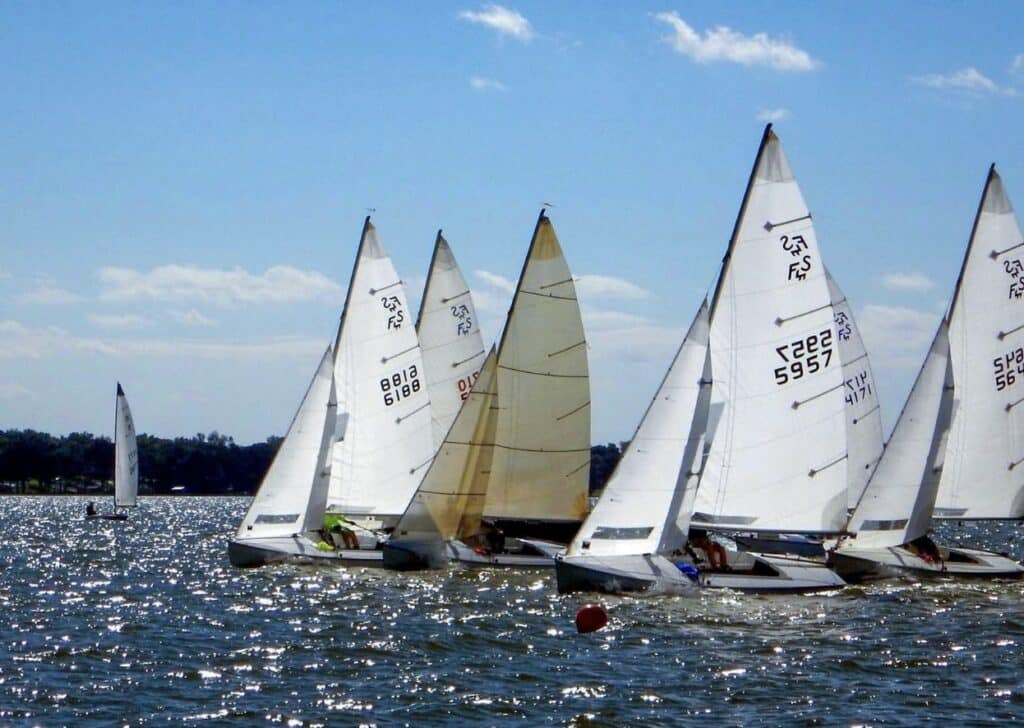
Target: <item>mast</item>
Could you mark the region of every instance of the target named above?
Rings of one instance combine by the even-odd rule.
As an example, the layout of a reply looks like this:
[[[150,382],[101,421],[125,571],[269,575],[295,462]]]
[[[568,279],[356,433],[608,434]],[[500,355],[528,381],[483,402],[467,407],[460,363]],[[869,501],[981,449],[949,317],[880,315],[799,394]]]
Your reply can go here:
[[[532,258],[542,224],[549,221],[545,213],[545,208],[542,208],[539,214],[531,240],[530,246],[524,260],[519,276],[511,305],[507,314],[505,325],[502,332],[502,336],[498,346],[497,355],[498,361],[500,361],[505,342],[508,332],[508,323],[511,319],[514,312],[521,293],[521,284],[526,270]]]
[[[978,206],[958,276],[955,284],[954,291],[945,319],[949,323],[952,319],[952,315],[957,304],[967,266],[973,247],[978,226],[986,199],[993,180],[996,175],[995,164],[991,163],[982,194],[979,201]]]
[[[440,246],[445,241],[442,234],[442,229],[438,229],[430,262],[428,269],[428,273],[415,323],[415,328],[418,333],[421,321],[428,298],[430,287],[433,277],[433,273]]]
[[[333,351],[333,361],[336,363],[342,335],[352,293],[352,288],[361,259],[367,235],[367,233],[373,228],[369,214],[365,219],[361,234],[360,241],[355,258],[343,308],[340,318]]]

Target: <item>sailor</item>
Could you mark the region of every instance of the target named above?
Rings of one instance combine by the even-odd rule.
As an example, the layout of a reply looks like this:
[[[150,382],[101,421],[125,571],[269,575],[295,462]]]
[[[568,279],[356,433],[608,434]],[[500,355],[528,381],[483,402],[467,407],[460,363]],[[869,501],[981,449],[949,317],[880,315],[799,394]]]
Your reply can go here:
[[[689,533],[688,544],[700,549],[706,554],[709,566],[712,571],[724,571],[729,569],[727,562],[727,555],[723,546],[710,538],[705,530],[699,529],[692,529]]]
[[[86,514],[88,516],[93,516],[97,515],[97,511],[95,502],[91,501],[87,503]]]

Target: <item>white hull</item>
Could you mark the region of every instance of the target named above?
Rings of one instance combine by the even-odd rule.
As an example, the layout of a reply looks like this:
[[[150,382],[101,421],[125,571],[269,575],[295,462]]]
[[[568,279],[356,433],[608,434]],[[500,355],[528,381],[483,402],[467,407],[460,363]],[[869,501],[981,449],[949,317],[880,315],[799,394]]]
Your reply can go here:
[[[616,556],[575,556],[556,560],[556,575],[559,592],[592,591],[611,593],[643,592],[654,593],[682,593],[695,587],[759,593],[800,593],[841,588],[846,585],[845,581],[822,563],[793,557],[775,556],[728,551],[729,571],[701,571],[695,581],[681,571],[674,561],[662,556],[642,555]]]
[[[451,560],[474,566],[521,568],[553,568],[555,557],[565,552],[565,545],[530,539],[518,539],[508,538],[507,547],[513,551],[495,554],[479,551],[460,541],[450,541],[447,545]],[[517,550],[518,544],[522,544],[522,551]]]
[[[310,539],[304,535],[242,539],[232,539],[229,543],[228,552],[232,565],[241,568],[256,567],[282,561],[293,561],[322,563],[327,562],[339,565],[383,568],[383,554],[381,550],[364,550],[340,549],[322,550]]]
[[[944,560],[941,564],[925,560],[902,546],[898,547],[860,548],[841,548],[830,555],[829,564],[847,580],[853,582],[891,578],[933,578],[950,577],[973,578],[1021,578],[1024,574],[1024,567],[1019,563],[1005,556],[981,550],[956,547],[939,547]]]

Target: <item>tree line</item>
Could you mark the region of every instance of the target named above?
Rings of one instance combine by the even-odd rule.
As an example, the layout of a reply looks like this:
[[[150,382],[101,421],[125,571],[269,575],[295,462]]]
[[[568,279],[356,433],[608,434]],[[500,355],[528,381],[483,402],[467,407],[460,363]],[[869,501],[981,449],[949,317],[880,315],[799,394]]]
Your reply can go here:
[[[146,494],[167,494],[178,491],[194,495],[234,494],[249,495],[254,493],[267,470],[282,440],[275,436],[251,445],[237,445],[231,437],[214,432],[170,439],[144,434],[138,436],[140,492]],[[62,494],[87,493],[112,493],[114,446],[110,438],[81,432],[60,436],[29,430],[7,430],[0,433],[0,492]],[[621,455],[618,444],[593,446],[590,479],[591,493],[602,488]]]

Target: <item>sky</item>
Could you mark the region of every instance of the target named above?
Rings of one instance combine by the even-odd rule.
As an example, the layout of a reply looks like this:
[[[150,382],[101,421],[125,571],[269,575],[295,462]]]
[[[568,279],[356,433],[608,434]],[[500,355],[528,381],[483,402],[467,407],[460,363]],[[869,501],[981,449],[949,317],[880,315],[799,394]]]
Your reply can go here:
[[[8,2],[0,7],[0,428],[112,433],[115,381],[124,384],[139,431],[169,437],[216,430],[244,444],[284,433],[326,345],[333,340],[362,224],[368,209],[417,306],[437,229],[442,227],[473,290],[487,340],[498,336],[538,212],[545,203],[576,277],[590,349],[594,443],[628,440],[706,292],[715,281],[765,123],[773,122],[811,211],[823,257],[851,301],[874,366],[886,429],[893,424],[953,290],[988,167],[995,161],[1011,199],[1024,206],[1024,37],[1024,6],[1019,3],[807,3],[428,2],[224,2]]]

